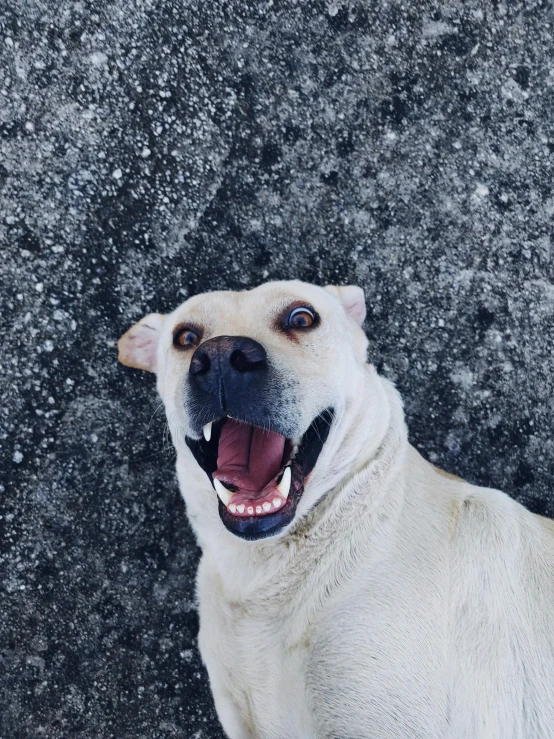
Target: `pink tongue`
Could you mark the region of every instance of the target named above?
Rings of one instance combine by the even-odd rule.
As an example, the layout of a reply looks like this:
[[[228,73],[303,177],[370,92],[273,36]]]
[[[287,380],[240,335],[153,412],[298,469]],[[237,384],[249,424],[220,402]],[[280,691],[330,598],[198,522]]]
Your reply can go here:
[[[212,476],[225,484],[233,484],[241,490],[252,492],[261,492],[279,473],[284,453],[285,437],[274,432],[264,430],[258,427],[228,419],[223,426],[219,441],[217,469]]]

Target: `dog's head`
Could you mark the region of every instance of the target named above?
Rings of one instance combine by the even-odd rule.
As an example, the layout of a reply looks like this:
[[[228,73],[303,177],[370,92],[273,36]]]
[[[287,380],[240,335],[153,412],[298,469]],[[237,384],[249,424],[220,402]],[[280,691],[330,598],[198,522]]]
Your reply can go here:
[[[352,436],[356,434],[354,414],[348,412],[360,399],[360,387],[367,375],[366,354],[367,341],[361,326],[365,316],[364,292],[355,286],[321,288],[297,281],[268,283],[247,292],[214,292],[193,296],[169,315],[151,314],[140,321],[119,340],[119,359],[124,364],[155,372],[175,445],[187,465],[199,465],[217,492],[219,517],[227,529],[243,539],[260,539],[280,532],[317,501],[306,499],[305,491],[320,468],[319,496],[324,492],[321,482],[345,473],[358,446]],[[205,485],[189,494],[203,497],[203,506],[215,506],[216,495]],[[341,453],[341,441],[350,434],[349,451]],[[322,455],[322,450],[330,444],[329,454]]]

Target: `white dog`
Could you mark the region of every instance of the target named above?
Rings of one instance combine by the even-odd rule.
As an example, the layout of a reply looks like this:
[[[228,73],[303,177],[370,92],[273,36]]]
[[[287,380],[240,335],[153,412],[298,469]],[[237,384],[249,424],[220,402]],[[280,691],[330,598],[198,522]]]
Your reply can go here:
[[[541,739],[554,736],[554,522],[532,514],[502,492],[473,486],[437,470],[408,443],[401,401],[393,386],[367,364],[364,295],[359,287],[319,287],[294,281],[269,283],[245,292],[216,292],[194,296],[169,315],[148,315],[120,338],[120,362],[155,372],[176,448],[178,476],[188,515],[203,552],[198,574],[199,641],[220,721],[230,739]]]

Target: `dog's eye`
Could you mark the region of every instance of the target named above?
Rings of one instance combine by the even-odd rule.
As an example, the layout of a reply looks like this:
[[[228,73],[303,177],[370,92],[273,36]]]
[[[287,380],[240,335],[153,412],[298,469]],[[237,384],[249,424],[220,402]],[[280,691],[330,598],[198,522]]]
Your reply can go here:
[[[200,340],[200,336],[196,331],[189,327],[182,327],[175,332],[173,338],[173,342],[176,347],[187,349],[197,346]]]
[[[302,307],[298,307],[292,310],[288,318],[288,325],[292,328],[299,329],[308,328],[312,326],[315,320],[315,316],[314,311],[304,306]]]

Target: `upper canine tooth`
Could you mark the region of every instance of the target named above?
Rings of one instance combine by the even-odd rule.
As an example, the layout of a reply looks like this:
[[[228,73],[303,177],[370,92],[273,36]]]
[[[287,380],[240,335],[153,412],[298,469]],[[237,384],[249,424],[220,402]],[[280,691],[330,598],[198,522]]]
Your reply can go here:
[[[232,496],[232,494],[218,479],[214,478],[213,480],[214,486],[218,496],[223,503],[227,507],[228,506]]]
[[[283,497],[287,499],[290,490],[291,480],[291,468],[287,466],[284,470],[283,476],[277,488]]]
[[[209,442],[211,438],[212,426],[212,422],[210,422],[203,426],[203,433],[205,440]]]

